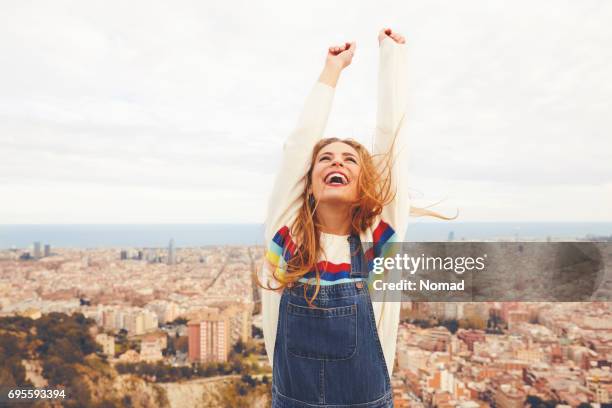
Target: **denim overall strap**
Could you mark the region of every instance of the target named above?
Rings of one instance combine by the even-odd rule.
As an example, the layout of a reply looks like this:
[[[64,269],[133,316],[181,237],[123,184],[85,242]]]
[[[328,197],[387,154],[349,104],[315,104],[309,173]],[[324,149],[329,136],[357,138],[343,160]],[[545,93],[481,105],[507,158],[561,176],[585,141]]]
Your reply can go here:
[[[369,271],[368,264],[365,258],[363,247],[361,242],[359,234],[352,234],[348,237],[350,252],[351,267],[350,278],[362,278],[367,280],[369,275]]]
[[[393,394],[383,350],[376,330],[376,321],[367,285],[359,279],[367,279],[369,271],[359,235],[352,235],[348,238],[351,252],[351,277],[354,281],[316,287],[312,285],[304,289],[303,285],[285,288],[281,299],[273,359],[272,408],[393,408]],[[319,293],[311,305],[308,300],[316,289]]]

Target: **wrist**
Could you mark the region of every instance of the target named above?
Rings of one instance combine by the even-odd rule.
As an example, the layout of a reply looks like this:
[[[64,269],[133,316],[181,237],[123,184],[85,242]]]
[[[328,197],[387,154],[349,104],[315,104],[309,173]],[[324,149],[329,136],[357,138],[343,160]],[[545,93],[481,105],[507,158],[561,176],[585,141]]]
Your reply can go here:
[[[319,78],[319,82],[321,82],[332,87],[335,87],[339,78],[343,68],[338,64],[333,62],[327,61],[323,69]]]
[[[339,73],[343,70],[343,66],[342,66],[341,62],[340,62],[336,60],[327,60],[324,66],[324,70],[329,70],[327,71],[333,72],[337,71]]]

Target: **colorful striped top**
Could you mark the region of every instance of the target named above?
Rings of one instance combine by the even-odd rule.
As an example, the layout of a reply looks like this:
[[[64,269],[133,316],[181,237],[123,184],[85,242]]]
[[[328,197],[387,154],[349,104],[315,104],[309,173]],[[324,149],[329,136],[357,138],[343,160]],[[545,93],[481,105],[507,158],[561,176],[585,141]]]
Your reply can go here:
[[[321,232],[320,237],[321,247],[323,248],[321,259],[317,264],[320,285],[330,285],[361,280],[363,278],[350,278],[351,266],[348,239],[350,235],[338,235]],[[285,266],[289,259],[294,255],[296,246],[290,234],[288,226],[283,226],[276,233],[272,239],[266,252],[266,258],[270,265],[277,265],[277,275],[282,275]],[[395,232],[391,226],[381,219],[373,232],[373,245],[365,245],[365,257],[368,262],[369,270],[372,270],[372,260],[386,252],[384,248],[389,244],[396,241]],[[316,285],[316,271],[313,269],[299,280],[301,282]]]

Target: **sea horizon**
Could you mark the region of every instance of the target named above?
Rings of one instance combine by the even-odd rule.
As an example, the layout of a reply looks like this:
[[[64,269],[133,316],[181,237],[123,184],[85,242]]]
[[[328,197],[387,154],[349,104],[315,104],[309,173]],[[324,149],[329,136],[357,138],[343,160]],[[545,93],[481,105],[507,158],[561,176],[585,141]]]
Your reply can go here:
[[[180,223],[159,224],[132,223],[128,224],[0,224],[0,249],[21,248],[30,248],[35,241],[57,248],[150,247],[166,247],[172,238],[176,247],[192,247],[218,245],[263,245],[264,226],[260,223]],[[451,236],[455,240],[493,240],[497,239],[528,240],[538,239],[573,240],[594,236],[612,236],[612,222],[426,222],[416,221],[409,225],[405,241],[418,242],[447,241]]]

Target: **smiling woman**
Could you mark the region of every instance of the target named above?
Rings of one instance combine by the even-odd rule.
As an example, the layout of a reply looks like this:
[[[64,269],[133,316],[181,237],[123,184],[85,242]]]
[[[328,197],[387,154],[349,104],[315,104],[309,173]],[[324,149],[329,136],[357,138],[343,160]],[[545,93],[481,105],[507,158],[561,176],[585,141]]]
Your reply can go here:
[[[359,231],[371,224],[373,218],[381,213],[384,206],[393,199],[390,183],[389,155],[372,156],[364,146],[351,139],[325,138],[314,146],[311,161],[311,168],[307,175],[306,192],[309,204],[315,203],[306,214],[312,214],[313,221],[320,232],[339,235],[345,235],[355,231]]]
[[[285,143],[283,159],[270,198],[265,232],[268,245],[264,269],[264,287],[277,290],[263,290],[262,297],[266,348],[273,367],[273,407],[356,406],[375,408],[393,406],[390,379],[394,359],[400,303],[371,302],[366,284],[372,259],[382,254],[387,245],[404,237],[410,206],[406,183],[405,113],[406,99],[405,38],[388,28],[379,32],[380,55],[377,130],[372,154],[356,141],[349,139],[322,139],[339,75],[351,63],[356,47],[354,42],[329,48],[325,67],[307,99],[296,129]],[[364,242],[373,243],[372,248],[364,251]]]

